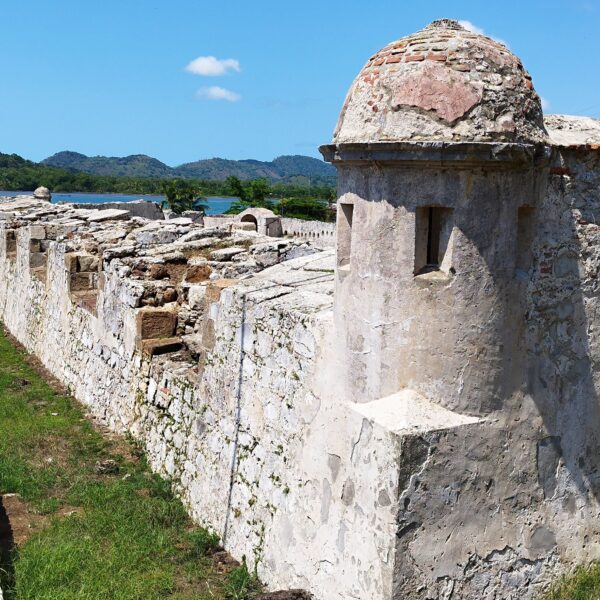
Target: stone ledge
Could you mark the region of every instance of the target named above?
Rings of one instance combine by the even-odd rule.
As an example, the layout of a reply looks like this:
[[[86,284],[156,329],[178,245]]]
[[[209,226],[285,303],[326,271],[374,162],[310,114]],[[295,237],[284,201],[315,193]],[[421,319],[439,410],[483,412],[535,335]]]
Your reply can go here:
[[[142,353],[152,356],[175,352],[179,351],[184,346],[180,337],[170,337],[172,338],[142,340],[140,345]]]
[[[542,144],[537,145],[513,143],[475,142],[418,142],[401,141],[397,142],[346,143],[323,145],[319,149],[325,160],[334,163],[369,163],[403,165],[415,165],[419,168],[441,167],[464,169],[471,168],[475,165],[483,166],[487,169],[527,168],[537,163],[548,161],[552,154],[552,147]]]
[[[352,409],[383,428],[397,434],[413,434],[446,429],[478,423],[483,419],[460,414],[449,410],[429,400],[414,390],[405,389],[386,397],[371,402],[351,404]]]

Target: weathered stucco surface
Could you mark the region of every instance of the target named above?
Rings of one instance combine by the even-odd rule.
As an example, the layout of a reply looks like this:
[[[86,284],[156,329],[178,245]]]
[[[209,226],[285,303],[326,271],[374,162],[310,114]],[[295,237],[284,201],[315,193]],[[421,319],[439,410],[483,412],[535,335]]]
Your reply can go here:
[[[359,410],[392,429],[396,412],[416,414],[414,395],[428,416],[449,408],[454,416],[427,432],[404,436],[400,443],[398,505],[393,598],[533,598],[561,572],[576,564],[600,557],[597,535],[600,415],[596,316],[599,306],[598,273],[599,263],[600,155],[596,146],[579,144],[557,148],[513,147],[507,157],[504,149],[421,145],[328,150],[339,171],[338,258],[334,312],[337,352],[346,356],[340,379],[346,385],[342,395],[358,404]],[[431,206],[444,208],[448,217],[445,257],[435,269],[418,271],[419,211]],[[458,415],[475,417],[475,423],[457,423]],[[411,390],[411,401],[398,395],[398,390]]]

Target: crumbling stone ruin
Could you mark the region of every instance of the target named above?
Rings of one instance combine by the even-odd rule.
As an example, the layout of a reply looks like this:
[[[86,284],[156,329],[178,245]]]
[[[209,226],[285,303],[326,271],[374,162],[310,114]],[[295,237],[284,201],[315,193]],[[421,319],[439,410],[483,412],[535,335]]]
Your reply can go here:
[[[444,20],[388,46],[371,58],[350,89],[331,145],[321,151],[339,170],[336,250],[319,247],[306,237],[269,237],[265,214],[228,226],[220,219],[151,221],[114,208],[96,212],[25,196],[0,202],[0,317],[13,334],[95,414],[117,431],[130,432],[144,447],[153,468],[169,479],[195,519],[218,532],[232,555],[245,558],[271,589],[304,588],[318,599],[399,600],[405,598],[533,598],[560,574],[581,561],[599,558],[600,474],[599,335],[594,319],[600,308],[600,122],[582,117],[542,116],[540,101],[522,64],[505,46]]]

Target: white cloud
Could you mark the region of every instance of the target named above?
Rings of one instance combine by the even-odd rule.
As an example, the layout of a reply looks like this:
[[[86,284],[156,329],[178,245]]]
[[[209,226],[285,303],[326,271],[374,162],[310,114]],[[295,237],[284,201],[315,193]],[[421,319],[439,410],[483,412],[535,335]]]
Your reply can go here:
[[[551,103],[547,99],[542,96],[540,97],[541,101],[541,104],[543,111],[546,111],[550,109],[551,107]]]
[[[484,29],[480,28],[475,25],[470,21],[466,20],[461,20],[460,19],[459,24],[469,31],[470,31],[477,34],[484,35]]]
[[[484,30],[476,25],[470,21],[466,20],[460,20],[459,23],[461,25],[467,30],[480,35],[487,35]],[[497,42],[502,44],[509,48],[510,48],[509,44],[503,39],[492,36],[488,36]]]
[[[235,59],[218,59],[213,56],[201,56],[190,62],[185,68],[185,70],[196,75],[207,76],[218,76],[223,75],[231,71],[240,72],[241,70],[239,61]]]
[[[224,100],[230,102],[235,102],[240,100],[241,96],[234,92],[218,86],[212,86],[199,89],[196,94],[196,97],[200,99],[217,100]]]

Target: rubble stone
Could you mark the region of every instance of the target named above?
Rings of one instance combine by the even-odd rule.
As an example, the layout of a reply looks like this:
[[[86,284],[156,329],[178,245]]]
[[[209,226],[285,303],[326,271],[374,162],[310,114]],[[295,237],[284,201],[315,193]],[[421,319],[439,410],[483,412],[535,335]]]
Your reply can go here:
[[[33,194],[33,197],[37,199],[47,201],[51,201],[51,194],[48,188],[42,186],[37,188],[36,189]]]

